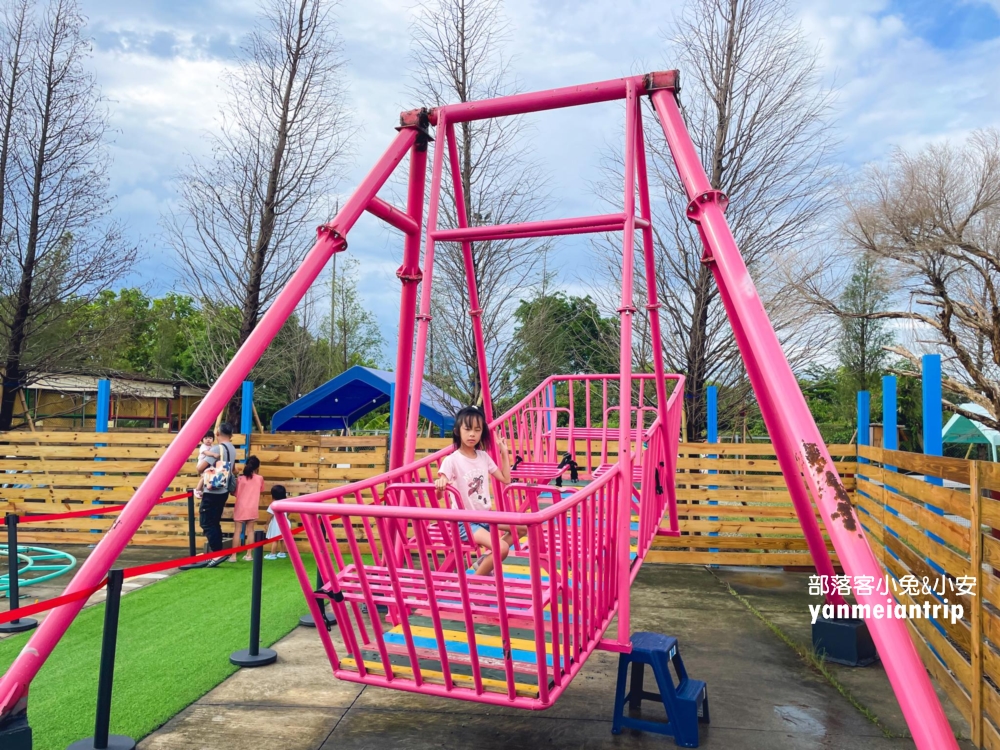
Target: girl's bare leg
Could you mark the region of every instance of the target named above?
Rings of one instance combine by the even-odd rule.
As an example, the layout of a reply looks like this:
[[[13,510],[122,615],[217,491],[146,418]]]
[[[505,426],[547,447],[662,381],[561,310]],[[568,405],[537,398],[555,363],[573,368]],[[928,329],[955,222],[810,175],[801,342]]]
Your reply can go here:
[[[254,535],[255,521],[245,522],[245,533],[246,543],[250,543],[254,541]],[[252,560],[253,550],[248,550],[243,560],[249,561]]]
[[[482,576],[490,575],[493,571],[494,567],[494,554],[493,554],[491,533],[485,529],[479,527],[473,534],[473,538],[480,546],[485,547],[490,550],[490,554],[484,556],[475,571],[475,575]],[[506,559],[510,546],[502,537],[500,543],[500,557],[501,561]]]

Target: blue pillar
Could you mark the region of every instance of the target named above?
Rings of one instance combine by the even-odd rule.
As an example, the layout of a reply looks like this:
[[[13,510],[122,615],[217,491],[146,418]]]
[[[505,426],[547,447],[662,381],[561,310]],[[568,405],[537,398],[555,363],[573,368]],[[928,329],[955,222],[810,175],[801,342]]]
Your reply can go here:
[[[390,447],[392,432],[393,418],[395,395],[395,383],[390,380],[389,387],[389,417],[388,426],[389,434],[387,440],[387,448]],[[444,436],[442,431],[442,437]]]
[[[96,409],[96,424],[95,431],[99,433],[108,433],[109,423],[111,386],[111,381],[106,379],[98,380],[98,385]]]
[[[883,448],[887,450],[898,450],[897,399],[897,384],[895,376],[887,375],[882,378],[883,410]],[[885,471],[892,472],[896,471],[896,467],[887,464],[883,464]],[[895,491],[892,487],[886,485],[887,489]]]
[[[241,404],[241,421],[240,430],[244,435],[244,441],[245,457],[249,455],[253,425],[252,411],[253,405],[253,381],[243,381],[242,385]]]
[[[866,391],[857,391],[857,443],[859,450],[858,460],[859,468],[857,475],[859,479],[869,479],[860,472],[861,465],[869,463],[868,459],[860,457],[860,448],[863,446],[870,446],[870,393]]]
[[[718,391],[716,386],[708,386],[706,390],[707,406],[707,415],[706,424],[707,442],[711,444],[718,443]],[[714,506],[718,505],[718,500],[709,500],[708,504]],[[708,520],[713,521],[718,520],[718,516],[710,516]],[[709,536],[718,536],[718,532],[709,532]],[[716,490],[717,486],[709,486],[709,490]],[[709,550],[711,552],[718,552],[718,549],[714,548]],[[716,470],[710,470],[709,474],[716,474]],[[709,458],[716,458],[718,455],[710,455]]]
[[[922,402],[923,424],[923,447],[925,455],[934,456],[941,456],[943,451],[942,432],[942,393],[941,360],[940,355],[923,355],[922,362]],[[932,484],[943,485],[942,479],[935,477],[927,477],[927,481]],[[943,513],[938,509],[929,506],[938,513]]]
[[[100,379],[98,383],[95,417],[95,432],[100,433],[107,433],[109,428],[109,421],[111,386],[111,381],[107,379]],[[100,529],[90,529],[92,534],[102,533]],[[106,444],[95,443],[95,447],[105,447]],[[101,491],[103,487],[95,486],[94,490]],[[94,472],[98,476],[103,476],[104,472]],[[93,500],[92,504],[102,504],[97,500]],[[103,459],[99,457],[95,457],[95,461],[102,461]]]

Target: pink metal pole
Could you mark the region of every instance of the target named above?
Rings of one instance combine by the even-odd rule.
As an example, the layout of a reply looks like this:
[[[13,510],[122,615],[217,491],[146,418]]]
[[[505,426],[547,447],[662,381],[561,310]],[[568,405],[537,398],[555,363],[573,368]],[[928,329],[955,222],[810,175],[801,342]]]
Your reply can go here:
[[[487,423],[493,422],[493,412],[482,323],[482,312],[478,292],[471,242],[466,238],[462,243],[463,260],[465,268],[474,337],[485,416]],[[462,186],[454,127],[449,121],[446,126],[446,136],[456,204],[456,214],[460,230],[468,227],[464,192]]]
[[[419,410],[422,388],[428,330],[431,318],[431,297],[435,243],[433,234],[437,227],[441,188],[442,170],[445,147],[439,140],[435,145],[431,181],[431,192],[427,218],[427,236],[424,255],[424,265],[418,321],[417,336],[410,399],[412,406],[408,415],[404,460],[407,464],[414,460],[416,442],[419,424]],[[447,128],[447,120],[444,115],[439,115],[437,122],[437,132]]]
[[[620,316],[620,395],[618,456],[620,491],[618,507],[617,550],[618,644],[625,647],[631,642],[630,619],[630,549],[631,499],[633,485],[632,462],[631,388],[632,384],[632,325],[635,309],[632,304],[635,220],[636,111],[637,103],[635,84],[630,78],[627,82],[626,102],[624,205],[625,220],[623,242],[622,289]]]
[[[405,237],[403,263],[396,273],[402,284],[397,348],[396,381],[393,393],[392,418],[392,429],[390,437],[390,470],[403,466],[412,369],[413,339],[416,315],[417,287],[421,279],[420,264],[421,224],[423,216],[424,193],[426,174],[427,144],[418,139],[411,148],[411,155],[407,207],[407,218],[413,222],[413,228]]]
[[[732,319],[740,323],[745,340],[742,352],[747,365],[759,367],[767,400],[761,403],[762,413],[773,439],[794,454],[800,471],[790,472],[782,465],[787,485],[801,482],[804,475],[845,572],[851,576],[867,575],[879,580],[883,573],[857,520],[855,512],[778,341],[723,214],[724,196],[712,190],[687,132],[672,89],[656,89],[651,95],[679,173],[691,202],[687,215],[697,221],[718,284],[728,292]],[[918,750],[945,750],[958,745],[905,624],[901,619],[872,617],[866,620]],[[883,608],[892,601],[855,591],[858,604]]]
[[[469,240],[476,241],[513,239],[527,237],[585,233],[596,233],[610,231],[622,231],[626,217],[621,213],[609,214],[559,219],[542,220],[511,224],[441,229],[434,232],[434,239],[440,242]],[[646,228],[649,224],[643,219],[636,219],[636,226]]]
[[[494,99],[446,105],[431,112],[431,122],[435,117],[446,113],[448,121],[453,123],[506,116],[622,99],[626,96],[627,85],[631,83],[637,94],[644,91],[649,80],[658,85],[672,84],[676,79],[676,71],[668,71],[644,76],[635,76],[581,85],[502,97]]]
[[[318,241],[255,328],[137,490],[112,527],[101,540],[65,590],[67,594],[98,585],[163,492],[174,479],[198,442],[235,392],[333,254],[346,248],[345,235],[406,153],[416,137],[416,130],[407,128],[400,131],[390,147],[331,223],[320,228]],[[0,719],[11,711],[86,601],[81,600],[55,609],[44,620],[14,662],[0,680]]]
[[[401,210],[376,196],[369,203],[366,210],[373,215],[407,234],[420,234],[420,225],[409,212],[409,201],[407,213]]]

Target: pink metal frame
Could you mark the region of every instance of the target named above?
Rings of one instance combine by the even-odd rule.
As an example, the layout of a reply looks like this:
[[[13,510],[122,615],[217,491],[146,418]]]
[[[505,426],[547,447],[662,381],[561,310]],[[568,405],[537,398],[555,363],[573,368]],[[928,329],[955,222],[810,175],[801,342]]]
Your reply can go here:
[[[810,503],[810,493],[847,574],[879,576],[880,570],[762,306],[724,216],[726,197],[710,187],[676,103],[677,75],[672,71],[404,113],[394,142],[331,223],[320,228],[317,243],[67,588],[68,594],[99,582],[334,252],[346,250],[346,234],[366,210],[404,233],[400,326],[389,474],[367,481],[279,504],[278,517],[304,592],[313,590],[289,531],[288,513],[300,513],[325,583],[319,595],[332,599],[353,664],[340,660],[325,629],[317,629],[338,676],[357,681],[505,705],[544,707],[557,698],[595,647],[628,651],[629,617],[628,588],[667,509],[671,518],[666,533],[676,533],[676,509],[672,496],[682,386],[667,396],[662,360],[650,208],[640,97],[650,95],[690,202],[687,215],[696,222],[766,422],[818,572],[834,572]],[[472,258],[472,241],[610,231],[623,231],[620,372],[589,379],[551,378],[502,418],[494,421]],[[419,403],[428,330],[435,244],[440,240],[462,242],[484,406],[491,422],[538,464],[550,463],[562,442],[600,441],[603,459],[616,431],[617,460],[594,466],[588,446],[585,473],[592,481],[581,490],[545,492],[529,483],[497,498],[517,508],[485,514],[421,505],[419,488],[385,486],[427,482],[442,453],[414,462]],[[623,213],[490,227],[467,227],[458,179],[455,123],[614,100],[625,101],[625,181]],[[918,748],[956,748],[951,731],[903,622],[877,619],[868,623]],[[510,554],[528,557],[529,584],[511,583],[498,562],[491,585],[466,574],[464,564],[474,552],[457,543],[458,524],[473,521],[508,524],[525,527],[528,541]],[[487,689],[476,653],[474,624],[496,622],[507,645],[511,623],[534,628],[536,696],[517,695],[512,659],[503,660],[503,694]],[[405,631],[410,612],[430,612],[443,676],[439,685],[421,674],[415,642],[407,630],[404,651],[413,668],[406,674],[395,668],[379,628],[365,628],[359,604],[367,603],[370,620],[382,602]],[[58,608],[46,619],[0,681],[0,718],[9,714],[27,693],[28,685],[84,603]],[[631,373],[635,230],[641,231],[648,311],[654,343],[654,374],[646,378]],[[467,679],[452,675],[440,623],[449,616],[461,619],[470,635]],[[396,208],[375,195],[409,151],[410,176],[406,211]],[[458,202],[459,227],[444,230],[437,225],[446,149]],[[428,125],[435,125],[439,140],[433,158],[423,271],[419,268]],[[452,569],[430,566],[430,554],[443,561],[433,545],[452,545]],[[334,523],[343,528],[346,551],[337,542],[325,547],[322,530],[333,540]],[[600,640],[614,615],[619,618],[617,642]],[[655,403],[648,407],[638,393],[650,379]],[[604,394],[600,414],[591,413],[595,389]],[[633,553],[630,543],[634,516],[639,518]],[[312,594],[308,596],[314,619],[320,615]],[[366,549],[374,564],[359,564]],[[423,284],[418,313],[416,284]],[[586,415],[573,410],[582,399]],[[882,603],[859,595],[860,603]]]

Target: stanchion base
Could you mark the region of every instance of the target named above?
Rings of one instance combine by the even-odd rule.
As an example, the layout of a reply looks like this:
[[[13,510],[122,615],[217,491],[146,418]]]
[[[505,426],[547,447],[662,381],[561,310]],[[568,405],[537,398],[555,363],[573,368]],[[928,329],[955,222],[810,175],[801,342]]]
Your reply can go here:
[[[178,570],[184,570],[199,569],[204,568],[208,565],[208,561],[202,561],[204,562],[193,563],[185,565],[178,566]]]
[[[299,626],[310,627],[316,627],[312,614],[307,614],[300,617],[299,622]],[[331,611],[324,611],[324,618],[328,626],[336,625],[337,621],[336,618]]]
[[[273,663],[277,660],[277,654],[274,650],[266,648],[260,648],[259,653],[255,656],[251,655],[249,649],[240,650],[232,653],[230,657],[230,662],[235,665],[242,667],[256,667],[269,665]]]
[[[130,737],[121,735],[109,735],[108,742],[106,746],[108,750],[135,750],[136,746],[136,742]],[[68,746],[66,750],[95,750],[95,739],[92,737],[75,742]]]
[[[19,618],[18,620],[0,624],[0,633],[16,633],[23,632],[34,629],[38,624],[37,620],[30,618]]]

